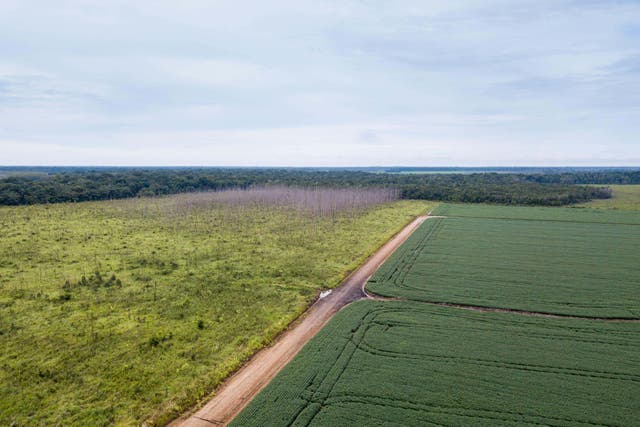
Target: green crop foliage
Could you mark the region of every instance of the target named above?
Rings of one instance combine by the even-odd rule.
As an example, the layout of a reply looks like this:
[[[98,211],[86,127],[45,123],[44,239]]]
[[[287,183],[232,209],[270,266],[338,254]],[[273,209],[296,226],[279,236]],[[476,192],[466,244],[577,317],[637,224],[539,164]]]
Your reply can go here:
[[[400,425],[544,425],[571,426],[594,425],[636,425],[640,411],[640,336],[640,267],[636,259],[640,240],[640,214],[568,208],[535,208],[457,205],[440,205],[433,213],[448,217],[429,219],[388,259],[366,286],[370,291],[396,298],[414,300],[360,301],[342,310],[327,325],[234,420],[233,426],[289,425],[294,426],[356,425],[361,426]],[[433,305],[428,302],[443,302],[587,316],[587,318],[540,317],[522,313],[499,313]],[[588,316],[633,317],[634,322],[592,319]]]
[[[433,213],[449,217],[427,220],[377,272],[366,286],[369,290],[380,295],[422,301],[504,308],[570,315],[631,318],[640,317],[640,263],[637,258],[640,245],[640,217],[639,213],[563,208],[504,207],[475,205],[441,205]]]
[[[640,211],[640,185],[608,185],[612,190],[612,198],[608,199],[601,199],[577,205],[575,206],[582,207],[604,209],[633,210]]]
[[[318,219],[300,212],[254,206],[182,206],[171,198],[0,208],[0,425],[135,425],[143,422],[161,425],[208,396],[217,384],[278,334],[310,304],[321,289],[335,286],[353,269],[411,219],[433,207],[427,202],[400,201],[358,212]]]
[[[467,425],[554,425],[571,426],[594,425],[636,425],[640,408],[637,397],[640,393],[640,329],[636,323],[617,323],[578,319],[546,319],[513,314],[483,313],[412,302],[390,301],[360,301],[342,310],[248,406],[233,422],[232,426],[290,425],[294,426]]]
[[[531,220],[580,223],[594,223],[640,225],[640,214],[636,212],[617,212],[613,210],[552,208],[548,207],[534,207],[483,205],[455,204],[441,204],[433,211],[432,215],[441,215],[450,217],[498,219],[511,220]]]

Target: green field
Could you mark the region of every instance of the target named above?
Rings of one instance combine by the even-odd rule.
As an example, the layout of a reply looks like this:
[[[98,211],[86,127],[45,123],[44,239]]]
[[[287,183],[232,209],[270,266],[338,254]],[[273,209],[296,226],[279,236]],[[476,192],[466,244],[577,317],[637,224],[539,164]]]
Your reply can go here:
[[[640,211],[640,185],[608,185],[612,190],[612,198],[608,199],[599,199],[589,202],[577,205],[575,206],[582,207],[604,209],[633,210]]]
[[[640,213],[552,208],[516,208],[475,205],[440,205],[433,214],[448,216],[443,219],[432,219],[424,223],[373,277],[367,286],[370,291],[384,296],[405,298],[420,301],[439,302],[534,311],[569,315],[611,317],[640,317],[640,265],[638,254],[640,247]]]
[[[542,207],[504,206],[476,204],[441,204],[433,211],[433,215],[441,215],[450,217],[471,218],[477,218],[533,221],[531,220],[558,222],[619,224],[624,225],[640,225],[640,212],[620,212],[613,210],[587,209],[574,209]]]
[[[129,425],[166,422],[208,395],[219,382],[297,317],[323,288],[336,286],[343,277],[416,215],[428,211],[429,203],[404,201],[318,219],[301,212],[253,206],[202,205],[180,195],[166,198],[0,208],[0,425]]]
[[[640,214],[565,208],[531,208],[459,205],[440,205],[433,213],[449,217],[429,219],[387,260],[366,286],[370,291],[401,300],[357,302],[341,311],[235,419],[234,426],[287,425],[293,426],[324,425],[487,425],[616,426],[637,425],[640,415],[640,268],[637,255],[640,248]],[[433,305],[429,301],[585,316],[581,318],[544,317],[518,313],[487,312]],[[594,319],[590,317],[625,317],[632,321]]]
[[[234,421],[233,426],[307,426],[352,425],[356,426],[405,425],[576,425],[636,425],[640,411],[640,330],[638,323],[610,323],[588,320],[536,318],[512,314],[482,313],[411,302],[386,301],[380,302],[367,301],[355,303],[340,312],[250,404]]]

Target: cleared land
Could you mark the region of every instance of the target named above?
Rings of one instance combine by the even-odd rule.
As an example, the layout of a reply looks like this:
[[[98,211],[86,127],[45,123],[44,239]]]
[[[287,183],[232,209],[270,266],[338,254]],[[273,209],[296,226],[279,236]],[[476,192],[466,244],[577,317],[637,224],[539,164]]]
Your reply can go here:
[[[468,204],[443,204],[433,211],[434,215],[463,218],[477,218],[513,220],[563,222],[582,223],[597,223],[629,225],[640,225],[640,212],[617,212],[613,210],[585,209],[575,209],[540,207],[526,207],[516,206],[512,207],[478,204],[474,205]]]
[[[261,351],[226,382],[211,401],[193,415],[185,420],[178,420],[171,424],[193,427],[227,423],[275,376],[339,309],[352,302],[367,297],[363,289],[367,279],[390,254],[424,221],[426,217],[419,217],[390,240],[353,274],[348,278],[344,284],[327,296],[318,300],[304,316],[302,320],[280,337],[274,345]]]
[[[288,207],[286,200],[274,208],[255,203],[212,202],[201,196],[180,195],[167,198],[9,208],[0,208],[0,397],[0,425],[132,425],[148,420],[159,423],[170,420],[200,400],[253,353],[266,344],[308,307],[321,289],[333,287],[411,219],[429,210],[429,203],[402,201],[356,210],[335,211],[330,209],[324,215]],[[332,204],[340,204],[340,195],[332,197]]]
[[[640,247],[640,214],[610,211],[545,208],[516,208],[464,205],[442,205],[433,212],[448,217],[425,222],[373,277],[367,286],[369,290],[380,295],[421,301],[513,309],[565,315],[622,318],[640,318],[640,263],[637,258]]]
[[[636,425],[640,412],[640,301],[637,251],[640,246],[640,216],[607,211],[444,205],[433,212],[448,217],[428,220],[386,261],[366,286],[368,290],[401,300],[355,302],[340,312],[247,407],[231,424],[239,426],[285,425],[554,425]],[[428,302],[455,302],[468,306],[486,306],[584,316],[580,319],[536,316],[437,306]],[[596,320],[588,317],[623,317],[634,321]]]
[[[361,301],[353,304],[336,315],[332,320],[231,424],[237,426],[290,425],[489,425],[634,425],[640,410],[640,329],[635,323],[614,323],[568,319],[546,319],[510,314],[482,313],[411,302],[389,301]]]
[[[590,202],[577,205],[578,207],[582,207],[604,209],[633,210],[640,211],[640,185],[608,185],[612,190],[612,198],[608,199],[604,199],[594,200]]]

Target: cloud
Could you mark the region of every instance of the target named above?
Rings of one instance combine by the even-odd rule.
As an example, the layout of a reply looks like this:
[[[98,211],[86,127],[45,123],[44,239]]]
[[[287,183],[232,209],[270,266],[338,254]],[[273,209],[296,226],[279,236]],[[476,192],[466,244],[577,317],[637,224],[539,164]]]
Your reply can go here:
[[[640,158],[640,146],[636,140],[640,126],[640,78],[638,36],[639,3],[632,1],[521,0],[399,1],[392,4],[363,1],[181,1],[99,2],[87,0],[6,1],[0,5],[0,163],[153,164],[349,165],[354,164],[474,165],[483,164],[631,164]]]
[[[308,126],[246,130],[153,132],[149,131],[126,132],[95,137],[90,145],[82,135],[63,144],[46,142],[11,141],[7,145],[8,150],[21,153],[16,159],[16,164],[28,164],[32,152],[40,153],[46,160],[43,164],[86,165],[174,165],[197,166],[207,165],[230,166],[352,166],[425,164],[437,166],[475,166],[505,164],[540,165],[593,165],[593,153],[597,155],[601,165],[620,165],[621,152],[607,143],[602,143],[597,135],[582,131],[560,132],[552,139],[534,134],[517,142],[513,141],[508,132],[501,132],[503,125],[520,123],[519,117],[481,116],[459,117],[401,117],[390,123],[371,122],[337,126]],[[489,140],[481,142],[474,138],[474,132],[484,130],[493,134]],[[640,157],[636,153],[635,157],[624,157],[626,164],[638,164]],[[459,157],[459,152],[475,152],[473,157]],[[581,141],[578,145],[566,144],[567,139]],[[449,123],[463,127],[455,132]]]

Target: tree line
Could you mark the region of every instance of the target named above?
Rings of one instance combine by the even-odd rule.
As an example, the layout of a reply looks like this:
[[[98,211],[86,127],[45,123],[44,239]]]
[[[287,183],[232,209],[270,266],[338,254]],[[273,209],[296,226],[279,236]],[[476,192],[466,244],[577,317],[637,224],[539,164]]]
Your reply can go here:
[[[640,171],[581,172],[550,174],[490,173],[454,174],[398,174],[340,170],[282,169],[226,169],[216,168],[184,169],[127,169],[67,171],[33,175],[24,174],[0,179],[0,205],[17,205],[49,203],[91,201],[163,195],[197,191],[218,190],[269,185],[354,188],[373,187],[393,187],[399,191],[402,198],[457,202],[487,203],[558,206],[611,197],[611,190],[605,187],[590,187],[576,184],[640,184]]]

